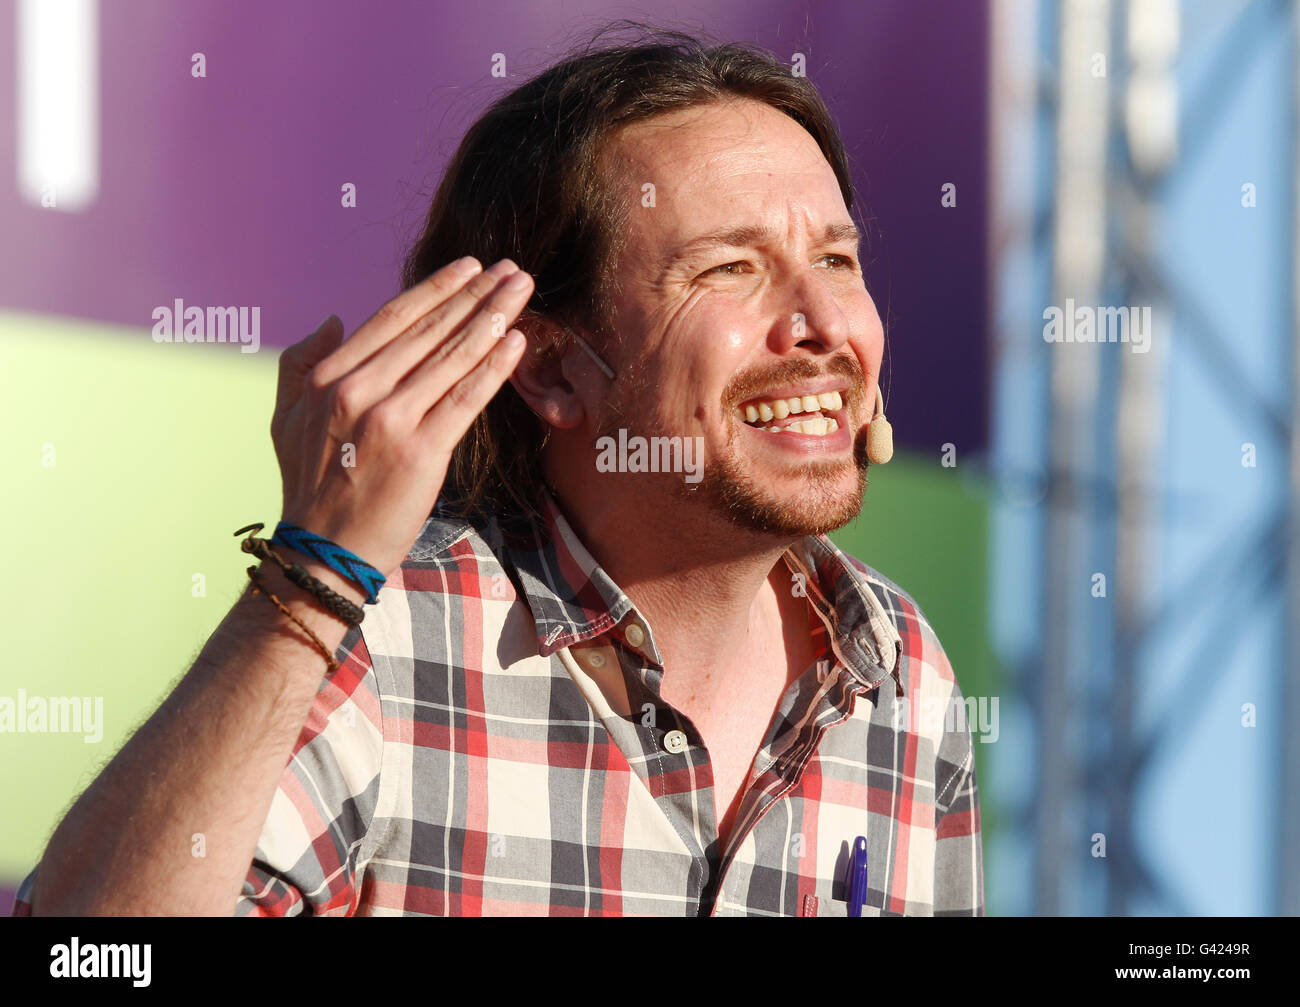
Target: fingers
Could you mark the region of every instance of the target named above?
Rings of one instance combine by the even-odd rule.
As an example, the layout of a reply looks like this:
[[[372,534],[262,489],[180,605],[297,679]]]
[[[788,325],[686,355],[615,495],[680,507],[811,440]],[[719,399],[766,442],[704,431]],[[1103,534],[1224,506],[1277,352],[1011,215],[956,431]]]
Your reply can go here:
[[[533,289],[530,277],[509,260],[503,260],[484,273],[474,278],[444,302],[426,313],[357,369],[346,375],[344,382],[360,387],[352,397],[356,407],[364,410],[387,396],[424,361],[445,359],[450,349],[463,341],[466,326],[479,314],[485,312],[494,320],[496,337],[502,337],[527,303]],[[426,403],[412,419],[415,423],[431,403]],[[511,287],[509,282],[518,277],[523,286]]]
[[[357,368],[400,335],[405,329],[460,290],[482,272],[482,265],[470,256],[446,266],[385,304],[338,350],[320,365],[315,380],[322,386],[330,384]]]
[[[344,329],[342,322],[336,315],[331,314],[314,332],[299,342],[285,349],[279,356],[275,413],[279,414],[285,412],[301,397],[304,381],[311,369],[337,349],[343,341]]]
[[[417,431],[418,436],[435,446],[439,454],[449,455],[473,422],[512,373],[522,357],[526,344],[524,334],[513,328],[504,338],[493,337],[493,346],[428,412],[420,422]]]
[[[477,305],[477,309],[453,335],[448,338],[415,369],[398,384],[390,397],[394,411],[413,427],[420,423],[425,414],[447,395],[491,353],[507,335],[506,327],[518,317],[533,291],[532,277],[519,270]]]

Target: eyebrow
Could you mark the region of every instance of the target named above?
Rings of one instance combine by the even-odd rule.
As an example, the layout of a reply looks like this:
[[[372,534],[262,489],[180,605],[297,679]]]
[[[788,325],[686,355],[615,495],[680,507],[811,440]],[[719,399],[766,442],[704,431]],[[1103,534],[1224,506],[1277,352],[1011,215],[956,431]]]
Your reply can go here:
[[[665,266],[670,266],[697,252],[726,247],[750,247],[778,243],[782,237],[773,227],[753,224],[745,224],[695,238],[686,243],[666,260]],[[820,243],[829,244],[851,241],[858,245],[861,238],[859,230],[851,223],[829,223],[824,230]]]

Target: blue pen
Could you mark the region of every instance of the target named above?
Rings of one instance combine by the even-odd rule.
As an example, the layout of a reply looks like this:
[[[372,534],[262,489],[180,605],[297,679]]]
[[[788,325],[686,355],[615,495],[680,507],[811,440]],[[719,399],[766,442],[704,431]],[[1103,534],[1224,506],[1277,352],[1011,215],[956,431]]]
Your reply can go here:
[[[866,900],[868,888],[867,857],[867,842],[865,836],[857,836],[853,844],[852,853],[850,858],[847,885],[848,913],[849,917],[861,917],[863,906]]]

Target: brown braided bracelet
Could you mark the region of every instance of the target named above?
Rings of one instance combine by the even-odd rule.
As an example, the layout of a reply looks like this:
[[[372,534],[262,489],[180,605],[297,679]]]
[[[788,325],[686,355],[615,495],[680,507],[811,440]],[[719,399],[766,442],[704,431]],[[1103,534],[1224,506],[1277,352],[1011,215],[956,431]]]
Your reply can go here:
[[[252,589],[254,593],[264,594],[282,613],[300,627],[310,638],[316,648],[325,658],[327,665],[327,674],[332,675],[339,667],[338,662],[320,638],[279,599],[265,587],[256,566],[251,566],[246,570],[253,585]]]
[[[251,532],[241,544],[241,549],[264,560],[271,560],[280,566],[288,580],[313,595],[326,610],[351,626],[358,626],[364,618],[364,610],[333,590],[322,581],[310,574],[299,563],[288,563],[272,548],[267,540],[254,538],[255,533],[264,527],[260,522],[238,530],[235,535]]]

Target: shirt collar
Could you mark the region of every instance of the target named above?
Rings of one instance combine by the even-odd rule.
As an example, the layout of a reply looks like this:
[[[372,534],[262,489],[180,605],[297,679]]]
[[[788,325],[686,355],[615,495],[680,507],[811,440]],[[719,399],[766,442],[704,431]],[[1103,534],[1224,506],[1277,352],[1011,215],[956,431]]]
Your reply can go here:
[[[532,522],[527,532],[511,538],[504,546],[508,561],[516,573],[520,590],[533,615],[542,656],[602,634],[627,621],[644,625],[638,614],[627,620],[636,607],[600,567],[582,543],[548,491],[543,488],[540,502],[541,520]],[[649,650],[649,655],[659,662],[658,651]]]
[[[793,574],[801,575],[801,582],[813,606],[829,627],[832,650],[854,677],[873,688],[888,676],[893,675],[898,697],[904,694],[900,667],[903,643],[893,617],[868,576],[867,568],[842,551],[825,534],[803,538],[787,550],[784,557]]]
[[[541,520],[530,522],[526,530],[499,541],[508,570],[512,567],[521,595],[532,612],[542,657],[614,629],[626,645],[662,666],[662,659],[653,640],[651,630],[630,599],[603,570],[587,550],[549,492],[543,488],[540,503]],[[790,547],[783,555],[793,574],[800,575],[809,601],[828,625],[833,650],[852,675],[865,685],[872,688],[892,673],[898,695],[904,694],[899,668],[903,642],[891,616],[862,568],[823,535],[806,537]]]

